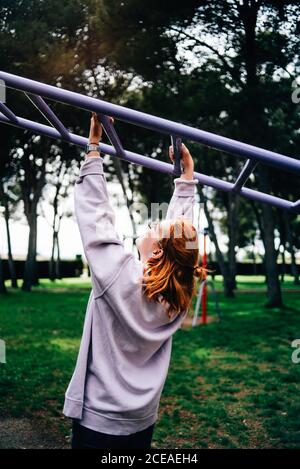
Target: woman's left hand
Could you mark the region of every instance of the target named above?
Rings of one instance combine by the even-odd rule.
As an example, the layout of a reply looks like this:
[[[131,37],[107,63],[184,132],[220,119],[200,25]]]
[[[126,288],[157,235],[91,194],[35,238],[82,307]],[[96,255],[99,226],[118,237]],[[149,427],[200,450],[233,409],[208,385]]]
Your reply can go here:
[[[90,122],[89,142],[91,144],[96,144],[98,145],[101,139],[102,135],[102,126],[97,117],[97,114],[94,112],[92,112],[91,123]],[[112,124],[113,122],[114,124],[114,119],[111,117],[109,118]]]

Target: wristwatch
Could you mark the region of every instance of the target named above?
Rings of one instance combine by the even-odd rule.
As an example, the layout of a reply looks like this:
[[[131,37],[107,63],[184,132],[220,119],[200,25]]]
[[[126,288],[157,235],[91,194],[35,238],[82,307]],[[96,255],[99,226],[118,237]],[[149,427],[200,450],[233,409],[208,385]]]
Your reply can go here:
[[[100,154],[100,145],[94,144],[92,144],[88,143],[87,145],[86,143],[85,149],[85,153],[87,154],[92,151],[98,151]]]

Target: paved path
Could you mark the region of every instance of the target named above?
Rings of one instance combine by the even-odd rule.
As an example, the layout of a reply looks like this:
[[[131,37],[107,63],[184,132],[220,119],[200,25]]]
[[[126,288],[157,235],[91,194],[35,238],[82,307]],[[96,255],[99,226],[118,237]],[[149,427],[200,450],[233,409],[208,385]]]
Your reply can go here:
[[[57,449],[61,448],[66,449],[70,448],[70,436],[64,437],[57,435],[43,427],[40,422],[37,422],[32,419],[24,418],[6,418],[4,419],[0,418],[0,449]]]

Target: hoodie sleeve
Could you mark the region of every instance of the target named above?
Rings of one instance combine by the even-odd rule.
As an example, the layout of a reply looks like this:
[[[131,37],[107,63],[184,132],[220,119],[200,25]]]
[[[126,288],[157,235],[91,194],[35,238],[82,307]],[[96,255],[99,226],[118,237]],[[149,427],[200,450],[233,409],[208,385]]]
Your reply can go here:
[[[174,181],[175,186],[174,191],[169,204],[166,216],[166,219],[174,219],[183,217],[188,218],[193,225],[193,214],[195,202],[195,186],[199,181],[196,179],[189,180],[185,180],[181,178],[175,178]]]
[[[123,242],[119,237],[115,229],[115,214],[109,200],[107,188],[107,183],[103,168],[103,157],[86,157],[81,166],[79,175],[75,182],[74,195],[74,202],[75,214],[79,229],[85,255],[90,268],[92,284],[95,297],[103,294],[104,292],[114,280],[123,266],[133,255],[125,251]]]

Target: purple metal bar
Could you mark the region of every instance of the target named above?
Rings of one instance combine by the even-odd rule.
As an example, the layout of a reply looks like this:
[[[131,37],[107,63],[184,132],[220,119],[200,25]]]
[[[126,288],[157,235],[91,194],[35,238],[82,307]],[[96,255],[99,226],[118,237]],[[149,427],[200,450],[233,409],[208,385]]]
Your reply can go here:
[[[254,160],[247,160],[240,173],[234,185],[233,184],[232,192],[239,192],[241,188],[245,183],[257,165],[258,163]]]
[[[64,139],[68,141],[69,139],[69,132],[45,101],[39,96],[29,93],[24,92],[27,97],[33,104],[41,113],[49,123],[53,125],[58,131]]]
[[[98,114],[97,116],[103,126],[106,133],[111,143],[114,147],[117,153],[117,155],[123,158],[125,153],[124,149],[119,138],[113,125],[110,121],[109,117],[106,116],[101,114]]]
[[[266,203],[277,207],[295,212],[300,214],[300,208],[299,201],[295,204],[289,201],[264,193],[247,188],[242,187],[238,194],[255,201]],[[156,170],[164,173],[173,174],[173,165],[132,152],[124,150],[124,155],[123,159],[132,163],[141,165],[153,170]],[[0,113],[0,122],[16,126],[21,128],[28,129],[51,138],[61,139],[60,133],[54,128],[19,117],[17,124],[9,120],[4,114]],[[232,191],[233,184],[225,181],[223,181],[194,171],[194,178],[199,180],[200,183],[228,192]],[[84,148],[88,142],[88,138],[69,133],[70,138],[69,142]],[[103,153],[113,156],[118,156],[117,152],[114,147],[101,143]]]
[[[234,155],[256,160],[266,164],[300,174],[300,161],[296,159],[277,153],[237,141],[192,127],[138,111],[73,92],[25,78],[0,71],[0,79],[5,80],[6,86],[40,95],[50,99],[91,111],[111,116],[126,122],[133,124],[159,132],[184,138],[207,145],[207,146],[230,153]]]
[[[17,117],[16,116],[4,103],[0,102],[0,110],[7,118],[13,122],[17,123],[18,121]]]

